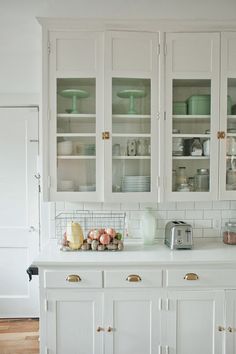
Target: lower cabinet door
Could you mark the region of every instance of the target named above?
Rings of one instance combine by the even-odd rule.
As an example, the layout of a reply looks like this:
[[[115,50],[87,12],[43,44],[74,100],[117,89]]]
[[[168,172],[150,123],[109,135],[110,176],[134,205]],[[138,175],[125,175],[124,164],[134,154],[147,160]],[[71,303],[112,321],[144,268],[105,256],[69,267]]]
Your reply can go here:
[[[225,352],[223,351],[224,345],[224,291],[173,291],[168,293],[168,308],[166,312],[166,329],[168,354],[221,354]],[[230,354],[228,350],[226,354]]]
[[[47,295],[48,302],[46,315],[47,325],[47,333],[46,337],[47,347],[47,352],[51,354],[103,354],[103,340],[102,319],[103,297],[102,293],[95,292],[71,290],[48,290]]]
[[[236,290],[232,290],[230,291],[226,291],[226,324],[225,329],[226,327],[226,348],[225,353],[228,354],[232,354],[236,353]]]
[[[142,289],[133,289],[115,290],[107,291],[104,300],[104,304],[105,354],[158,354],[160,351],[160,316],[158,292],[147,289]]]

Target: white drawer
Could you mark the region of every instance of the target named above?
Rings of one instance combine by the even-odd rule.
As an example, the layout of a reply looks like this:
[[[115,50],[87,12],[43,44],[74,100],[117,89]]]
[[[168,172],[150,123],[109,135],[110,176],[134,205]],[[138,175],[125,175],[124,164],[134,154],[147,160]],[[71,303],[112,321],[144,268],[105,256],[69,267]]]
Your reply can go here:
[[[236,287],[236,269],[199,269],[190,269],[166,270],[166,286],[169,287],[213,287],[211,286],[218,287]]]
[[[136,269],[130,270],[104,271],[104,286],[107,288],[133,288],[154,287],[162,287],[162,270],[157,270],[153,271]]]
[[[46,288],[102,288],[102,271],[85,271],[75,270],[71,271],[69,270],[67,271],[45,271],[44,283]]]

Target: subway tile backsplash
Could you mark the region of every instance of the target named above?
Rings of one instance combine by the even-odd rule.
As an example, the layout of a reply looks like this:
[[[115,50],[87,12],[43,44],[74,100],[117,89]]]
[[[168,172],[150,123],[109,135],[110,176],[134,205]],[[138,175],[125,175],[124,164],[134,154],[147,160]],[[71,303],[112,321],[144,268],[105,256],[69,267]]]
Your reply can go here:
[[[66,202],[52,203],[50,210],[51,210],[51,238],[55,237],[54,230],[54,222],[55,216],[61,212],[80,210],[101,210],[108,211],[112,210],[117,211],[117,210],[126,211],[127,215],[127,224],[128,238],[133,239],[138,239],[142,237],[140,230],[140,219],[143,211],[147,207],[151,207],[155,212],[157,219],[157,224],[156,237],[160,239],[164,238],[165,225],[168,221],[176,219],[185,221],[189,223],[193,226],[193,238],[205,238],[209,237],[218,238],[222,237],[222,229],[228,220],[236,221],[236,201],[220,201],[214,202],[208,201],[206,202],[179,202],[157,203],[72,203]]]

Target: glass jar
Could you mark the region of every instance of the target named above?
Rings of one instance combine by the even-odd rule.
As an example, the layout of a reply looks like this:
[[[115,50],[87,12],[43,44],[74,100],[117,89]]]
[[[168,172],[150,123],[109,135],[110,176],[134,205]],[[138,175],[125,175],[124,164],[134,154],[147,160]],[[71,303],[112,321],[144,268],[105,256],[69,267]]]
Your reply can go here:
[[[234,222],[226,222],[223,231],[223,242],[227,244],[236,244],[236,223]]]
[[[194,183],[195,191],[202,192],[210,191],[209,190],[209,170],[207,169],[197,169],[197,173],[194,177]]]
[[[236,170],[234,170],[231,168],[227,170],[226,175],[226,184],[230,186],[235,186],[236,188]]]
[[[191,144],[191,148],[190,150],[191,156],[202,156],[202,145],[199,138],[195,138],[193,141],[192,146]]]
[[[190,188],[188,184],[186,183],[182,183],[178,186],[177,191],[180,192],[190,192]]]
[[[194,177],[189,177],[188,180],[188,184],[190,191],[194,191],[195,186],[194,185]]]
[[[183,156],[184,154],[184,139],[181,137],[174,137],[173,139],[172,152],[173,156]],[[172,133],[174,134],[178,134],[181,132],[177,129],[173,129]]]
[[[177,187],[181,185],[182,184],[187,184],[186,168],[187,167],[179,167],[178,170],[176,177],[176,185]]]

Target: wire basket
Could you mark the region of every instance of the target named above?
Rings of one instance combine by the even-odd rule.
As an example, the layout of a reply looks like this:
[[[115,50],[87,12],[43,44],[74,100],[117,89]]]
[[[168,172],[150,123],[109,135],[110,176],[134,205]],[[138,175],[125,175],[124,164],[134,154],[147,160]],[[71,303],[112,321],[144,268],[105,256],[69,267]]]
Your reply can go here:
[[[86,250],[93,249],[86,245],[92,240],[88,237],[91,230],[111,229],[115,230],[118,235],[119,233],[119,242],[113,239],[114,242],[117,242],[117,245],[122,243],[122,248],[120,245],[120,250],[123,249],[123,241],[125,233],[125,228],[126,212],[113,212],[91,211],[74,211],[72,212],[67,212],[58,214],[55,218],[55,222],[56,238],[58,239],[58,243],[62,245],[60,250],[67,251],[72,250],[65,243],[65,236],[67,229],[68,224],[73,223],[71,222],[80,224],[83,232],[84,240],[84,244],[80,249]],[[117,250],[119,246],[115,247],[114,245],[112,249],[111,244],[109,248],[108,246],[102,247],[97,247],[99,250]]]

